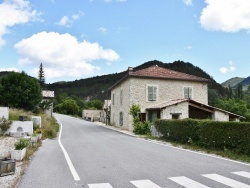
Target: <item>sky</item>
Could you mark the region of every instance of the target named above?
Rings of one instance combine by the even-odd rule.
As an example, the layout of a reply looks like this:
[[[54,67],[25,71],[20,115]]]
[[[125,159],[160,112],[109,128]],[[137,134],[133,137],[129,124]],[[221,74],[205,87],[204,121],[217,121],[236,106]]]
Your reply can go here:
[[[69,0],[0,0],[0,71],[23,71],[32,76],[37,78],[40,65],[42,62],[46,83],[53,83],[59,81],[72,81],[102,75],[120,72],[152,60],[158,60],[168,64],[178,60],[189,62],[205,71],[219,83],[223,82],[233,77],[250,77],[249,63],[250,59],[250,0]]]

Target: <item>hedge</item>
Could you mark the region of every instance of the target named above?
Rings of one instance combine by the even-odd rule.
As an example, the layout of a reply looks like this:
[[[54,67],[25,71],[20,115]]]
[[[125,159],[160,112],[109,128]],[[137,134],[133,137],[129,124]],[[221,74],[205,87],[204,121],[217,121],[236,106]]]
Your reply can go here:
[[[240,154],[246,154],[250,156],[250,123],[244,122],[223,122],[207,120],[201,120],[186,119],[182,120],[158,120],[155,122],[155,126],[158,132],[160,132],[165,140],[173,141],[177,141],[185,144],[188,143],[194,144],[210,149],[214,149],[223,150],[228,149]]]

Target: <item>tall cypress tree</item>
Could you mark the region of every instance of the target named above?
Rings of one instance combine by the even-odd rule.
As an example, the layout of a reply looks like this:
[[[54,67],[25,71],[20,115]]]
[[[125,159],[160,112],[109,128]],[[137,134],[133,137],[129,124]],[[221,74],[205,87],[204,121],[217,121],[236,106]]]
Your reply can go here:
[[[42,63],[41,62],[39,69],[38,78],[40,85],[42,89],[45,89],[45,76]]]

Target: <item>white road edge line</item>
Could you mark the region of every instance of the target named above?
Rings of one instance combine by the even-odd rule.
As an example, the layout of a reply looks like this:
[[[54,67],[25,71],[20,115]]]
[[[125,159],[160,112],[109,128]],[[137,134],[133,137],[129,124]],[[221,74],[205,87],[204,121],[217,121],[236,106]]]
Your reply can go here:
[[[75,181],[79,181],[80,179],[80,178],[74,167],[74,166],[67,152],[61,142],[62,125],[62,124],[57,118],[55,119],[59,122],[57,123],[60,123],[60,130],[58,139],[59,145],[61,148],[64,154],[64,155],[69,167]]]
[[[179,150],[186,151],[188,152],[197,154],[206,156],[214,158],[223,160],[236,163],[248,166],[250,166],[250,164],[242,162],[229,159],[214,155],[203,153],[197,151],[187,150],[189,149],[180,148],[173,146],[157,142],[157,141],[152,140],[148,140],[140,138],[137,138],[137,139],[152,143],[163,146],[173,148]]]

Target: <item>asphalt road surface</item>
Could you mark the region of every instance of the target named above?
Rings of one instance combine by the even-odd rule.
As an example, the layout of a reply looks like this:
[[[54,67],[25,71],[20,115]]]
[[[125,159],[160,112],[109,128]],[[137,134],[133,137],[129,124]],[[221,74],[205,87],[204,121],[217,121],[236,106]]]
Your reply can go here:
[[[55,114],[55,117],[60,121],[62,128],[58,138],[53,140],[45,140],[42,145],[33,157],[30,164],[22,178],[18,188],[37,188],[41,187],[50,188],[72,188],[76,187],[93,188],[179,188],[183,187],[192,188],[226,188],[230,187],[235,188],[250,188],[250,165],[238,162],[220,158],[210,155],[194,152],[174,147],[168,144],[156,143],[152,141],[148,141],[114,131],[90,122],[75,118],[63,115]]]

